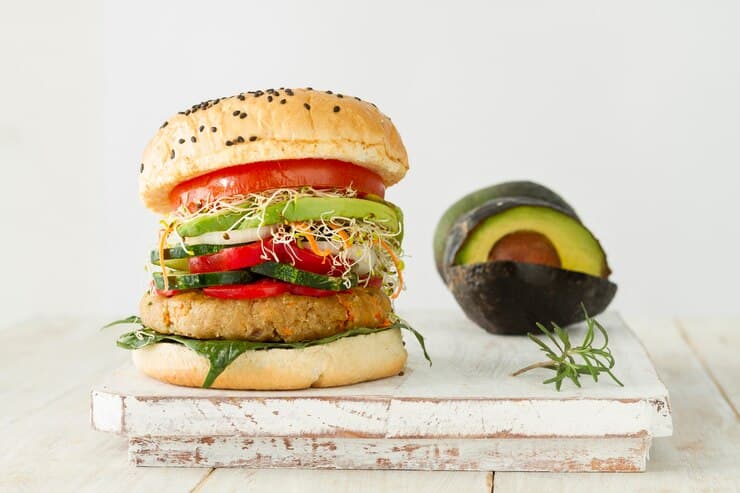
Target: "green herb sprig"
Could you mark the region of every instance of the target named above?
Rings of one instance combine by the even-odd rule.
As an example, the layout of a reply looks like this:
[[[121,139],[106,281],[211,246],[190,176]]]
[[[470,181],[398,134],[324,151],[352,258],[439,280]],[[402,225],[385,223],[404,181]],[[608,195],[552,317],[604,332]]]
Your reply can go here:
[[[531,333],[527,334],[530,339],[537,344],[547,357],[548,361],[538,362],[518,370],[511,375],[516,376],[531,370],[541,368],[552,370],[556,372],[555,376],[542,382],[544,384],[554,383],[557,391],[560,391],[565,378],[570,379],[577,387],[581,387],[580,375],[591,375],[595,382],[598,382],[598,377],[602,372],[607,374],[620,386],[625,386],[611,371],[615,365],[615,360],[608,346],[608,335],[606,330],[596,319],[591,318],[582,304],[587,326],[587,331],[584,339],[579,346],[572,346],[567,332],[556,324],[552,322],[553,330],[549,330],[541,323],[535,324],[539,329],[553,344],[553,349],[544,341]],[[598,347],[593,347],[595,337],[597,330],[603,338],[603,344]]]

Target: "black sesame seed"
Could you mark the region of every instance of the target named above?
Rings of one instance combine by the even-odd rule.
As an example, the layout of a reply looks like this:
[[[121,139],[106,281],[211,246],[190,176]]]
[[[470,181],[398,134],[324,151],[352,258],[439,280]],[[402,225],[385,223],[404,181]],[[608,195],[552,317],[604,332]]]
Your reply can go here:
[[[280,104],[286,104],[287,100],[285,99],[281,99],[280,102]]]
[[[253,135],[254,136],[250,136],[249,141],[252,142],[256,141],[258,137]]]
[[[185,143],[185,139],[180,138],[180,139],[177,141],[181,144]]]
[[[175,151],[173,148],[171,151],[170,158],[173,159],[174,159],[175,155]]]
[[[203,132],[204,128],[205,128],[204,125],[200,125],[199,127],[199,131],[202,132]]]
[[[232,115],[234,116],[238,116],[240,114],[240,110],[237,110],[233,112]]]
[[[239,116],[241,118],[239,119],[243,119],[247,117],[247,113],[242,112]]]
[[[272,102],[273,101],[273,97],[270,95],[269,94],[267,98],[268,102]]]
[[[358,101],[362,101],[360,98],[355,96],[354,99]]]
[[[344,97],[343,94],[337,94],[336,96],[339,98],[343,98]]]
[[[334,93],[330,90],[328,90],[327,89],[326,94],[332,94]]]
[[[238,98],[240,101],[244,101],[246,99],[244,95],[242,94],[241,93],[238,97]]]
[[[233,144],[233,142],[229,140],[228,139],[225,143],[226,146],[232,146]]]
[[[140,173],[143,173],[144,169],[144,165],[143,161],[140,165]]]
[[[185,115],[189,115],[191,112],[190,110],[186,110],[184,113]]]
[[[273,93],[275,92],[273,88],[270,88],[265,91],[268,93]]]
[[[313,90],[313,88],[312,87],[308,87],[305,89],[309,90]]]
[[[197,140],[195,136],[191,136],[191,139],[190,139],[192,143],[195,143]]]
[[[237,136],[239,137],[235,140],[239,143],[242,143],[246,140],[241,136]]]
[[[336,113],[340,111],[340,107],[338,106],[334,106],[332,111]]]
[[[291,89],[286,89],[285,91],[288,96],[293,96],[294,94],[293,90]]]
[[[161,126],[160,128],[164,128],[168,125],[168,121],[165,121]]]
[[[215,133],[216,131],[217,133],[217,128],[215,127],[211,127],[211,131]]]
[[[304,103],[304,105],[305,109],[310,110],[311,108],[311,107],[308,103]]]

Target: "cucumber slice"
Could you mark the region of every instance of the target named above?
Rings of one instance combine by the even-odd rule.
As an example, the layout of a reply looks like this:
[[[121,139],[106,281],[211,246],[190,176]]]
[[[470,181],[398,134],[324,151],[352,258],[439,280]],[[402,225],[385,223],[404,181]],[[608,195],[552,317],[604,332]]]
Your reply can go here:
[[[380,223],[386,225],[388,230],[395,233],[400,230],[400,219],[397,213],[385,203],[362,199],[352,198],[337,198],[305,197],[290,201],[271,205],[266,208],[262,222],[257,217],[239,222],[237,229],[247,229],[274,224],[307,221],[336,216],[352,218],[373,218]],[[193,237],[215,231],[226,231],[233,227],[246,213],[232,212],[226,212],[217,214],[205,215],[193,219],[177,227],[178,234],[183,237]]]
[[[228,247],[241,245],[225,245],[200,244],[188,246],[186,251],[182,246],[173,247],[164,249],[164,254],[163,256],[165,260],[176,259],[186,259],[190,257],[216,253]],[[159,251],[155,249],[150,252],[150,260],[152,264],[159,264]]]
[[[332,277],[313,273],[298,269],[290,265],[274,262],[266,262],[250,268],[252,272],[293,284],[319,289],[338,291],[346,290],[357,285],[358,281],[356,274],[352,273],[346,278]]]
[[[168,290],[182,290],[200,288],[219,285],[240,284],[245,284],[255,280],[256,276],[247,270],[239,270],[235,271],[230,271],[209,273],[193,274],[178,274],[168,275]],[[161,272],[154,272],[153,276],[156,288],[160,290],[164,290],[164,277]]]

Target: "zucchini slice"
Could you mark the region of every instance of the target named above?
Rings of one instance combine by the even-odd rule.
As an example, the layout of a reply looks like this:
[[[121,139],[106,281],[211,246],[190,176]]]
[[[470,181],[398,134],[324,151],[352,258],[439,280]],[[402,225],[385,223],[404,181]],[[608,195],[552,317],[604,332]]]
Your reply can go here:
[[[257,277],[248,270],[237,270],[235,271],[229,271],[208,273],[192,274],[172,274],[167,276],[169,290],[182,290],[200,288],[219,285],[240,284],[245,284],[254,281]],[[156,288],[160,290],[164,290],[164,277],[161,272],[154,272],[153,276]]]
[[[228,247],[239,246],[241,245],[224,245],[202,244],[188,246],[185,250],[182,246],[171,247],[164,249],[163,256],[165,260],[176,259],[184,259],[195,256],[206,255],[216,253]],[[150,252],[150,260],[152,264],[159,264],[159,250],[155,249]]]
[[[334,277],[317,274],[298,269],[288,264],[284,264],[275,262],[266,262],[250,268],[251,272],[293,284],[319,289],[337,291],[341,291],[349,289],[357,285],[358,279],[356,275],[352,273],[347,277]]]

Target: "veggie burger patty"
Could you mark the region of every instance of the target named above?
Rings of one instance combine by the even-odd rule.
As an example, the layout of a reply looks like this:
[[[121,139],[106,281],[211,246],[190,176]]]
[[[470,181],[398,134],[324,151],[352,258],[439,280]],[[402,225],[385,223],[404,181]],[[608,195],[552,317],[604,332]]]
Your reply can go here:
[[[356,288],[351,291],[325,297],[300,296],[287,293],[272,297],[253,299],[227,300],[210,297],[198,292],[191,292],[172,297],[166,297],[148,293],[141,299],[140,310],[142,323],[160,333],[180,335],[200,339],[225,339],[259,341],[279,341],[292,342],[319,339],[360,327],[374,328],[387,325],[392,308],[389,298],[377,288]]]

